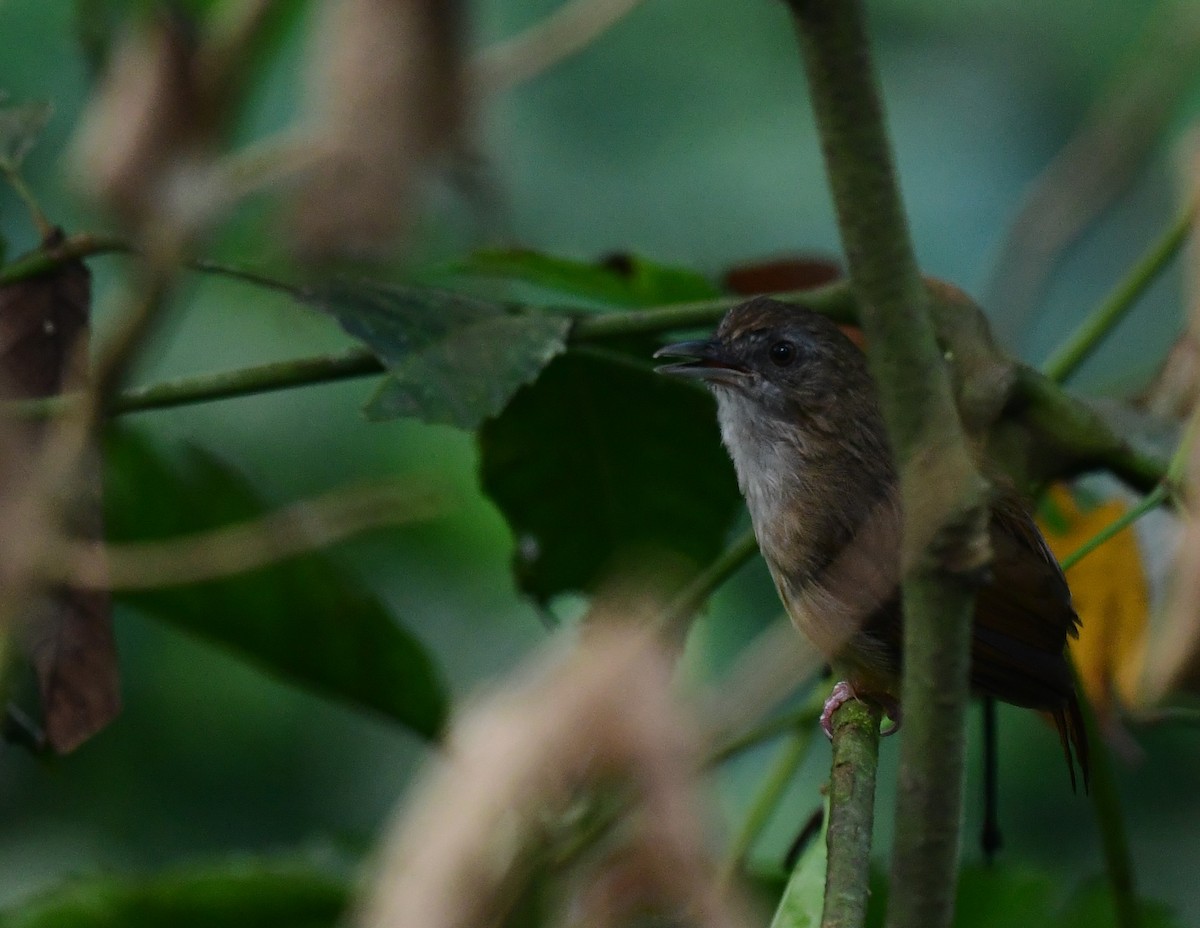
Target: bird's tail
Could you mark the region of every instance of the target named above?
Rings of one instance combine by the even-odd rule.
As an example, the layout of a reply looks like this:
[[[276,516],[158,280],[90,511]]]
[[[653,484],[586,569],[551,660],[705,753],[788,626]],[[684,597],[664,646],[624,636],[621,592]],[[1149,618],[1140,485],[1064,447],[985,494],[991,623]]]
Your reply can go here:
[[[1085,794],[1089,789],[1089,749],[1087,733],[1079,698],[1076,693],[1072,691],[1065,705],[1053,711],[1052,715],[1060,737],[1069,772],[1073,792],[1077,791],[1075,765],[1077,761],[1081,773]]]

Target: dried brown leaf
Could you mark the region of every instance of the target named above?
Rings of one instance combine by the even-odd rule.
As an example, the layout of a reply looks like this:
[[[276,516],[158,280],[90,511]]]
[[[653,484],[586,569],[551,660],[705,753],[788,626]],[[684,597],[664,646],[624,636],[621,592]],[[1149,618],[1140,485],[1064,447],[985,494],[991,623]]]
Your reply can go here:
[[[86,472],[64,506],[37,478],[48,426],[42,423],[8,421],[0,470],[0,511],[7,536],[0,541],[1,570],[18,615],[21,642],[32,662],[38,682],[47,744],[58,752],[69,752],[107,724],[119,712],[119,681],[108,593],[61,587],[39,589],[30,575],[29,552],[37,550],[58,530],[68,530],[86,539],[102,536],[99,471],[94,458],[82,462]],[[82,384],[89,321],[90,277],[83,263],[75,260],[41,276],[0,287],[0,377],[7,398],[30,398],[51,395]]]

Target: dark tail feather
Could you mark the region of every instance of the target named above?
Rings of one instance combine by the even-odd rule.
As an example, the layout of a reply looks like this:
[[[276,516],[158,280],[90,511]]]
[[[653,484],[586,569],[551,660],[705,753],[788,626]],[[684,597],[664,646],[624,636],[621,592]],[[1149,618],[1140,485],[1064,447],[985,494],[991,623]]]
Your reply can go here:
[[[1077,791],[1075,765],[1077,761],[1081,772],[1085,794],[1089,791],[1089,749],[1087,732],[1078,696],[1072,691],[1065,706],[1056,710],[1052,713],[1061,741],[1069,772],[1073,792]]]

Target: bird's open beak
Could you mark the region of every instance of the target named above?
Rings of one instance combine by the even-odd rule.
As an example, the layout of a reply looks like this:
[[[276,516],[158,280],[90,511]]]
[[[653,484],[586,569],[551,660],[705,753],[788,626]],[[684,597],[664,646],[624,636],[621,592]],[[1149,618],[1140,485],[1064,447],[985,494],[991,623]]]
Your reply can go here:
[[[658,366],[656,372],[672,376],[713,381],[733,382],[748,375],[748,371],[728,357],[721,343],[715,340],[696,340],[664,346],[655,352],[653,358],[675,357],[691,359],[685,361]]]

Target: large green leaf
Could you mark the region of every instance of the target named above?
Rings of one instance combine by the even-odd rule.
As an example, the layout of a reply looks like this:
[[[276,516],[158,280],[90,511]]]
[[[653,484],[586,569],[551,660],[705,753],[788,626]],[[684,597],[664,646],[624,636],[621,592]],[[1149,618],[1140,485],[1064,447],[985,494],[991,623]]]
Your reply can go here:
[[[499,412],[521,386],[534,380],[549,361],[564,349],[570,320],[562,316],[532,312],[518,312],[499,304],[442,291],[399,287],[364,281],[334,281],[303,293],[304,300],[334,316],[348,333],[364,342],[385,364],[389,375],[364,409],[369,419],[384,420],[405,416],[471,430]]]
[[[224,647],[287,680],[360,707],[375,710],[429,738],[439,735],[447,713],[447,698],[434,665],[421,644],[389,615],[379,601],[324,554],[314,552],[238,576],[179,587],[121,594],[118,599],[158,619]],[[132,432],[116,433],[107,447],[106,510],[110,537],[118,541],[159,539],[217,527],[261,515],[264,507],[246,480],[211,455],[192,447],[174,461],[159,454]]]
[[[817,928],[821,925],[824,903],[824,887],[827,869],[827,835],[829,814],[827,801],[821,827],[818,835],[811,840],[790,876],[771,924],[771,928]]]
[[[507,519],[517,540],[517,572],[522,588],[543,601],[559,592],[590,589],[617,557],[648,549],[676,551],[702,564],[718,554],[741,503],[730,461],[721,448],[712,400],[704,392],[628,363],[615,362],[579,352],[570,352],[554,361],[533,385],[520,391],[500,417],[484,425],[480,433],[482,483]]]
[[[480,250],[462,262],[453,266],[450,270],[460,273],[517,280],[570,296],[621,306],[650,306],[711,299],[720,295],[716,287],[705,277],[693,271],[654,263],[638,256],[623,254],[612,255],[598,262],[585,262],[524,250]]]
[[[248,861],[144,879],[105,877],[76,880],[0,913],[0,928],[200,928],[204,926],[253,926],[257,928],[331,928],[339,924],[350,898],[350,882],[345,878],[305,863],[268,863]]]

